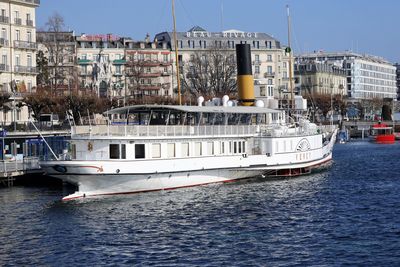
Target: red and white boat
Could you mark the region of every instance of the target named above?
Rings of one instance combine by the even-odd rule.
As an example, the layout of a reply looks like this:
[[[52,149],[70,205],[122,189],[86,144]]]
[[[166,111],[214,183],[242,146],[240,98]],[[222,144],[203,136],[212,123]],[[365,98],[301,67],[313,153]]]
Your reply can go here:
[[[373,140],[375,143],[384,144],[391,144],[395,143],[395,135],[393,132],[393,127],[390,126],[384,123],[376,123],[378,124],[374,124],[372,128],[372,136]]]

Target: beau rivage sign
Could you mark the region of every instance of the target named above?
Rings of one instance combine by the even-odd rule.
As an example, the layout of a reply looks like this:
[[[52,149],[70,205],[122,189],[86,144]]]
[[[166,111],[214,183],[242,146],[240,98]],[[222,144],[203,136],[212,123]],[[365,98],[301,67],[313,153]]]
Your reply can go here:
[[[197,32],[195,31],[193,32],[186,32],[186,37],[191,38],[202,38],[206,37],[210,38],[214,37],[216,38],[220,37],[227,38],[257,38],[257,33],[255,32],[230,32],[214,33],[202,31]]]

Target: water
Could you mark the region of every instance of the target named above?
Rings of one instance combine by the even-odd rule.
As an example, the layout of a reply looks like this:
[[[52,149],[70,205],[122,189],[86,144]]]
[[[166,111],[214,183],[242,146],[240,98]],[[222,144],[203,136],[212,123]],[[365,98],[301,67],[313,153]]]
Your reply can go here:
[[[74,265],[211,266],[280,266],[295,265],[342,266],[400,266],[400,145],[375,145],[364,141],[335,146],[333,167],[328,171],[297,178],[267,181],[260,179],[227,184],[198,187],[172,191],[89,199],[61,203],[61,197],[71,192],[71,188],[59,186],[21,186],[0,189],[0,265],[36,265],[56,266]]]

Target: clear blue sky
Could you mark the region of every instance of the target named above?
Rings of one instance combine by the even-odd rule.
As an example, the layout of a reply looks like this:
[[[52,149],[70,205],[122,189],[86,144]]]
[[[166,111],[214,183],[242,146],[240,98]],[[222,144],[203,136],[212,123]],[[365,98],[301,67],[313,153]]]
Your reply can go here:
[[[350,50],[382,57],[392,62],[400,62],[400,35],[397,31],[399,24],[398,14],[400,10],[400,0],[382,0],[378,1],[370,0],[175,0],[177,25],[177,31],[186,31],[193,26],[198,25],[209,31],[216,32],[223,30],[235,29],[250,32],[263,32],[268,33],[287,45],[287,24],[286,5],[289,4],[292,23],[292,46],[295,53],[310,52],[315,50],[334,51]],[[43,28],[49,17],[57,11],[64,18],[67,29],[74,30],[76,34],[84,33],[89,34],[101,34],[112,33],[119,36],[131,37],[135,40],[143,40],[148,32],[152,39],[156,33],[172,30],[171,0],[56,0],[41,0],[40,6],[37,10],[37,28]]]

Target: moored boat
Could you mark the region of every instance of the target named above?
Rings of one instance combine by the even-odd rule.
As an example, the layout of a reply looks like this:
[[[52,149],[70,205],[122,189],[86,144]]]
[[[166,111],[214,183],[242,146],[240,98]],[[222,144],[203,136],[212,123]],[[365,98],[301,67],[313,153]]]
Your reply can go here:
[[[264,107],[264,101],[254,99],[254,91],[251,70],[250,48],[248,44],[239,44],[237,49],[239,101],[231,101],[228,96],[208,102],[204,106],[202,97],[198,97],[198,106],[166,105],[138,105],[119,108],[104,113],[109,123],[105,125],[72,126],[69,152],[54,160],[41,161],[41,165],[47,174],[78,186],[77,192],[64,198],[65,200],[84,197],[100,195],[133,193],[172,189],[221,182],[226,182],[258,176],[295,176],[309,173],[314,170],[326,167],[332,159],[332,149],[335,142],[337,129],[332,125],[318,126],[302,116],[292,118],[286,110],[277,110]],[[306,101],[300,100],[298,109],[294,108],[291,113],[299,116],[301,111],[307,110]],[[117,119],[119,123],[112,123]]]
[[[393,127],[387,125],[387,124],[378,122],[380,123],[378,123],[373,125],[372,127],[372,131],[371,135],[372,139],[375,143],[382,144],[391,144],[395,143],[395,135],[393,132]]]

